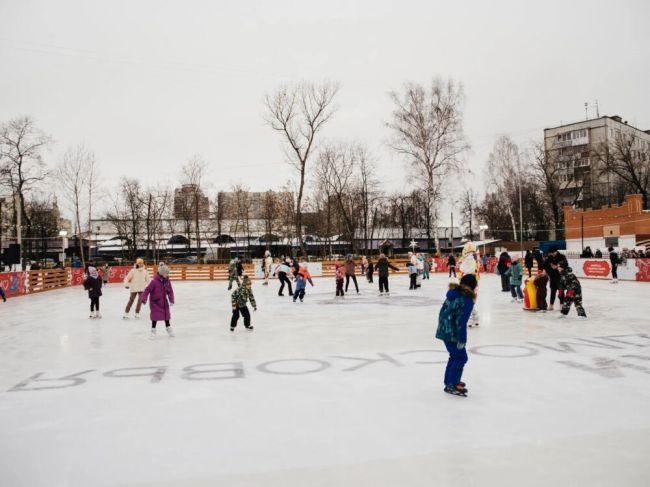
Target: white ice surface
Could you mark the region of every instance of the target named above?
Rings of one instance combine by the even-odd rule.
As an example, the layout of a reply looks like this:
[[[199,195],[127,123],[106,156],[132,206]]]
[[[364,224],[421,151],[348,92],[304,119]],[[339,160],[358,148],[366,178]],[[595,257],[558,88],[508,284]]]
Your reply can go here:
[[[650,283],[583,281],[587,321],[577,318],[574,311],[563,321],[557,311],[541,314],[522,311],[500,288],[496,275],[483,276],[479,298],[480,328],[468,330],[470,358],[463,377],[471,393],[466,399],[443,394],[444,345],[434,338],[435,323],[448,284],[444,275],[435,275],[418,291],[408,291],[408,277],[391,278],[392,296],[379,298],[375,287],[360,281],[362,294],[335,301],[332,279],[316,279],[303,304],[277,296],[277,284],[253,286],[260,310],[252,315],[255,332],[229,331],[230,307],[225,282],[174,283],[177,305],[172,308],[176,338],[168,338],[161,328],[156,340],[149,340],[149,321],[120,320],[128,291],[112,284],[102,297],[103,320],[88,320],[88,297],[79,287],[13,299],[0,307],[0,486],[44,486],[414,486],[453,485],[476,486],[650,486]],[[232,364],[191,369],[214,372],[183,376],[195,364],[242,362],[243,376],[235,379]],[[104,375],[111,370],[149,366],[142,370],[122,370],[111,375],[152,374],[152,367],[165,367],[159,382],[152,375],[113,377]],[[60,377],[89,370],[78,387]],[[374,364],[361,359],[385,358]]]

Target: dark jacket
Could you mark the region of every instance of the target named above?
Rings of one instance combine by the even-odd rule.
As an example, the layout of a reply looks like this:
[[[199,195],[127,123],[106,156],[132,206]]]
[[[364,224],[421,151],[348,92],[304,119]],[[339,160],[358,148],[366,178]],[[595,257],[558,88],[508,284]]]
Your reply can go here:
[[[447,263],[449,267],[457,265],[456,264],[456,260],[454,256],[452,255],[451,254],[448,258],[448,259]]]
[[[396,271],[399,269],[394,266],[389,262],[387,258],[383,257],[385,258],[380,258],[377,262],[376,266],[379,277],[388,277],[389,273],[389,268]]]
[[[611,251],[609,255],[610,261],[612,268],[616,268],[618,266],[619,262],[618,254],[614,251]]]
[[[500,275],[504,275],[512,261],[508,253],[506,252],[502,252],[504,253],[501,253],[497,264],[497,268]]]
[[[533,254],[529,251],[527,251],[525,255],[524,262],[525,267],[528,268],[532,268],[533,266]]]
[[[83,284],[84,288],[88,291],[88,298],[94,298],[102,296],[102,280],[101,276],[95,278],[88,276]]]
[[[474,306],[474,301],[475,295],[470,289],[451,283],[445,300],[439,314],[438,326],[435,337],[446,342],[459,343],[467,343],[467,324]]]
[[[256,310],[256,302],[253,294],[252,289],[249,289],[243,285],[233,292],[231,296],[231,302],[233,309],[238,308],[244,308],[249,300],[251,304]]]
[[[549,277],[550,281],[554,283],[558,283],[560,279],[560,273],[558,269],[551,266],[557,265],[561,262],[566,261],[566,257],[562,254],[560,252],[556,252],[555,256],[549,254],[546,259],[544,267]]]

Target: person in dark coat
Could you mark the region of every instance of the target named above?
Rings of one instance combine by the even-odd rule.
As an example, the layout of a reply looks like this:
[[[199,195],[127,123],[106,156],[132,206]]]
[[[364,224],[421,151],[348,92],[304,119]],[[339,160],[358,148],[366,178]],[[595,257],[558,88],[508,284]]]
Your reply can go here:
[[[532,278],[532,272],[533,262],[534,260],[532,252],[529,250],[527,250],[524,259],[524,264],[528,272],[529,279],[531,276]]]
[[[595,256],[595,258],[599,258],[598,259],[602,258],[602,251],[601,253],[600,249],[596,249]]]
[[[452,273],[456,279],[456,261],[455,256],[451,253],[448,258],[447,262],[449,271],[449,277],[451,277]]]
[[[367,275],[367,279],[368,283],[373,283],[374,264],[373,263],[372,259],[368,259]]]
[[[506,274],[512,262],[512,261],[508,253],[504,251],[500,255],[497,265],[497,269],[499,274],[501,278],[501,282],[502,292],[510,292],[510,287],[509,278]]]
[[[379,285],[380,295],[383,296],[385,291],[387,296],[389,296],[389,287],[388,283],[389,269],[398,270],[398,268],[392,265],[388,260],[386,256],[382,253],[380,255],[376,266],[379,278]]]
[[[444,342],[446,348],[449,353],[449,357],[444,376],[444,391],[451,394],[464,396],[468,393],[465,384],[461,379],[464,367],[468,359],[466,350],[467,336],[467,324],[473,309],[476,297],[475,290],[477,286],[477,280],[474,274],[466,274],[461,279],[459,284],[451,283],[439,315],[436,337]]]
[[[550,286],[550,303],[549,310],[553,310],[556,296],[560,282],[560,272],[558,266],[561,262],[566,262],[566,257],[558,251],[556,246],[549,247],[549,252],[545,262],[544,267],[549,278]],[[563,298],[559,296],[560,304],[563,304]]]
[[[540,267],[537,275],[534,279],[534,283],[536,290],[536,297],[538,309],[542,311],[546,311],[548,306],[546,301],[547,293],[547,287],[549,280],[544,268]]]
[[[615,252],[614,248],[610,246],[608,249],[611,267],[612,279],[610,283],[614,284],[618,284],[617,269],[619,262],[619,255]]]
[[[88,291],[88,296],[90,299],[90,314],[89,318],[101,318],[99,307],[99,302],[102,295],[102,280],[96,268],[92,266],[88,266],[87,271],[87,276],[83,283],[84,289]]]
[[[141,299],[142,303],[146,305],[148,298],[150,302],[150,318],[152,323],[151,330],[151,338],[155,338],[157,321],[165,321],[166,329],[170,337],[174,336],[170,323],[171,316],[170,307],[175,303],[173,290],[169,276],[169,269],[166,265],[162,264],[153,278],[149,283],[142,294]]]

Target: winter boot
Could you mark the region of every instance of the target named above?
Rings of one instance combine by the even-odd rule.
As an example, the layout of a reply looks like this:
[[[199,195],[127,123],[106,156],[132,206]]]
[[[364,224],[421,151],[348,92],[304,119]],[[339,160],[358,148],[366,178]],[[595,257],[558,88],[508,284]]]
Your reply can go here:
[[[171,326],[167,326],[166,328],[167,334],[168,332],[169,337],[173,337],[175,336],[173,330]]]

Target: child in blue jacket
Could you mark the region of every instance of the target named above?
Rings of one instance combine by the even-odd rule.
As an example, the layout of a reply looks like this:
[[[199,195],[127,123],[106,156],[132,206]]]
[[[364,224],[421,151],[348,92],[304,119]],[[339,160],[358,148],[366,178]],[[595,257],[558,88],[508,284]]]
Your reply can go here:
[[[476,296],[475,291],[478,283],[474,274],[466,274],[461,279],[459,284],[451,283],[444,302],[440,312],[436,337],[444,342],[449,354],[449,359],[446,367],[444,381],[444,391],[451,394],[463,396],[467,396],[467,389],[461,379],[464,367],[468,359],[466,350],[467,334],[467,323],[473,309]]]

